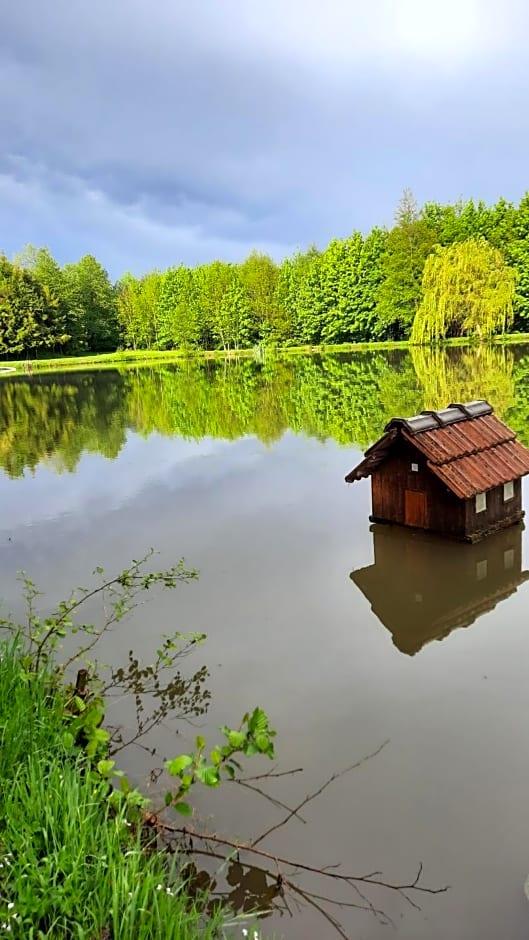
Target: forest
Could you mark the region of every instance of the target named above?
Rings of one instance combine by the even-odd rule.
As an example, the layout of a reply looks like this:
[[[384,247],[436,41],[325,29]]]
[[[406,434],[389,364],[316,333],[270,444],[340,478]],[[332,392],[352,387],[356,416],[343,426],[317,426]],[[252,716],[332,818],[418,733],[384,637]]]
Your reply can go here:
[[[0,355],[9,358],[96,353],[118,350],[239,350],[245,348],[335,344],[388,340],[409,340],[417,346],[441,342],[445,338],[466,335],[483,341],[500,332],[529,332],[529,192],[516,205],[501,198],[493,207],[473,200],[445,205],[430,202],[419,208],[410,190],[403,193],[391,229],[375,227],[366,235],[356,231],[346,238],[333,240],[323,251],[313,246],[279,262],[255,250],[240,264],[217,261],[192,267],[181,264],[138,277],[128,272],[114,284],[102,264],[91,254],[61,267],[48,248],[29,246],[11,260],[0,253]]]

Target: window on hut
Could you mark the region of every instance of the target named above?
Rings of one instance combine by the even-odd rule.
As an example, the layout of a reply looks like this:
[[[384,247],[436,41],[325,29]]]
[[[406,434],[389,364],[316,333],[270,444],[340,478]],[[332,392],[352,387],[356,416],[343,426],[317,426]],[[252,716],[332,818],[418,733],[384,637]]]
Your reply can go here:
[[[418,463],[412,462],[411,465],[411,471],[413,472],[417,472],[419,471],[419,467]]]
[[[508,481],[510,482],[504,484],[503,489],[503,498],[504,502],[509,500],[514,497],[514,485],[513,481]]]
[[[486,510],[487,503],[486,500],[486,493],[478,493],[475,498],[475,509],[476,513],[478,513]]]

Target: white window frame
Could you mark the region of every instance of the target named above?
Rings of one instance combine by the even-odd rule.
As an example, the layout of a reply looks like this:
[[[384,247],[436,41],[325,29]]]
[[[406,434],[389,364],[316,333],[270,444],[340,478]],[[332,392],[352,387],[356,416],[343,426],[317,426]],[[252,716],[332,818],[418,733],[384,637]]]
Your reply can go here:
[[[487,499],[486,492],[476,494],[475,499],[475,512],[478,513],[485,511],[487,507]]]
[[[419,464],[415,462],[412,462],[411,465],[411,471],[414,472],[418,472],[419,470]]]
[[[506,502],[514,498],[514,481],[509,481],[503,485],[503,501]]]

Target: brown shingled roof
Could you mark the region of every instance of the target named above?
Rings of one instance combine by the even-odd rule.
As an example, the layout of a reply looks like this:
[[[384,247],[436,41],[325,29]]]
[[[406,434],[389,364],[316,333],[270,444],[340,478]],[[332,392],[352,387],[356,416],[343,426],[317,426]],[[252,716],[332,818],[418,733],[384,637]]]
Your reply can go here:
[[[438,412],[426,411],[412,418],[395,418],[390,421],[382,438],[366,451],[364,460],[346,476],[346,482],[352,482],[370,475],[383,461],[399,436],[412,443],[425,456],[429,469],[457,496],[465,499],[529,473],[529,450],[517,441],[515,433],[493,415],[491,406],[485,400],[451,406]]]

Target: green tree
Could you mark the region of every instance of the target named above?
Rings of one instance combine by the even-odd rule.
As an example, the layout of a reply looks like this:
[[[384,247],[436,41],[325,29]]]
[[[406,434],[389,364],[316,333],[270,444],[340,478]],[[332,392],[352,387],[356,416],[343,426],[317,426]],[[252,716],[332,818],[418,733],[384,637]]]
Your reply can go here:
[[[67,283],[62,269],[47,247],[36,247],[28,244],[23,251],[15,257],[15,262],[31,272],[38,282],[43,286],[47,288],[56,301],[61,314],[64,318],[65,332],[69,335],[69,339],[64,346],[64,352],[71,353],[82,351],[86,348],[83,325],[80,319],[80,312],[70,306],[67,289]]]
[[[304,255],[297,256],[296,263],[294,284],[296,289],[295,308],[296,337],[303,343],[316,344],[320,342],[326,307],[326,299],[324,293],[322,281],[322,253],[313,248]]]
[[[406,190],[398,206],[395,218],[396,224],[389,234],[387,240],[387,250],[384,256],[383,267],[383,279],[378,292],[378,315],[385,334],[394,338],[408,337],[421,297],[421,286],[424,267],[426,259],[437,239],[435,230],[429,219],[421,213],[411,191]]]
[[[506,265],[503,253],[489,244],[484,238],[472,239],[444,248],[438,247],[426,261],[423,279],[423,298],[414,321],[411,339],[416,344],[437,342],[449,335],[475,335],[481,340],[487,339],[497,332],[504,331],[512,320],[515,285],[515,271]]]
[[[194,271],[180,264],[178,268],[170,268],[161,276],[158,306],[160,319],[159,334],[159,343],[162,348],[179,348],[188,349],[198,346],[200,342],[202,329],[200,307]]]
[[[251,307],[250,299],[240,279],[237,269],[232,268],[232,275],[230,283],[223,296],[216,320],[213,326],[214,332],[223,349],[228,350],[232,349],[236,350],[250,346],[257,338]]]
[[[17,355],[59,348],[68,341],[69,337],[65,330],[65,322],[64,311],[56,297],[52,294],[48,287],[39,283],[30,271],[11,263],[5,257],[0,257],[0,353],[6,355]]]
[[[364,240],[361,249],[358,268],[358,279],[355,324],[350,338],[354,341],[367,341],[378,338],[383,332],[378,313],[378,296],[384,277],[384,265],[387,248],[388,235],[387,230],[375,227]]]
[[[276,302],[285,330],[288,330],[289,340],[295,342],[307,342],[307,335],[309,331],[305,322],[306,311],[310,309],[311,297],[307,293],[307,280],[311,274],[312,266],[317,266],[320,253],[315,246],[311,246],[306,253],[296,252],[292,258],[285,259],[280,267],[278,281],[276,289]]]
[[[159,345],[160,322],[159,298],[162,275],[156,270],[139,279],[128,273],[121,280],[117,286],[117,317],[124,346],[130,348],[150,349]]]
[[[511,232],[513,236],[507,240],[505,247],[505,255],[507,260],[516,271],[517,277],[514,304],[514,320],[513,325],[515,330],[525,331],[529,330],[529,193],[526,193],[521,200],[513,219]]]
[[[91,352],[104,352],[116,349],[119,336],[119,326],[117,314],[117,293],[110,281],[108,274],[93,255],[86,255],[76,263],[64,265],[63,270],[65,293],[71,316],[77,324],[77,351],[84,349]]]
[[[284,321],[278,308],[276,290],[280,271],[274,262],[268,255],[253,251],[239,267],[239,276],[241,284],[249,300],[251,312],[258,338],[265,342],[275,342],[282,339]]]
[[[216,261],[199,269],[197,277],[197,301],[203,320],[202,329],[206,348],[211,344],[226,351],[250,345],[257,337],[251,310],[250,299],[242,284],[236,266]]]

